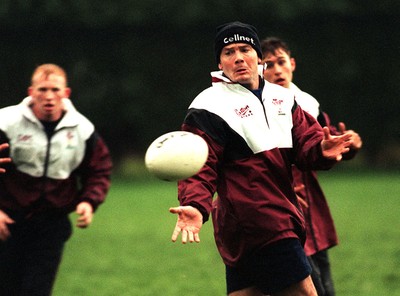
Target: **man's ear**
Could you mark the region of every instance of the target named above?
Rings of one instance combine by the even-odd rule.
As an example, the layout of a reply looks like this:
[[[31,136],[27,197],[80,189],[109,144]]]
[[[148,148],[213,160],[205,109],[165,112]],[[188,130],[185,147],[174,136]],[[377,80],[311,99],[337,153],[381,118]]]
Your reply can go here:
[[[66,89],[65,87],[65,97],[68,98],[70,97],[71,92],[71,88],[67,87]]]
[[[30,97],[33,91],[33,87],[31,85],[29,88],[28,86],[27,92]]]
[[[290,58],[291,68],[292,72],[294,72],[296,67],[296,62],[294,58]]]
[[[220,62],[218,65],[218,67],[221,71],[222,70],[222,66]]]

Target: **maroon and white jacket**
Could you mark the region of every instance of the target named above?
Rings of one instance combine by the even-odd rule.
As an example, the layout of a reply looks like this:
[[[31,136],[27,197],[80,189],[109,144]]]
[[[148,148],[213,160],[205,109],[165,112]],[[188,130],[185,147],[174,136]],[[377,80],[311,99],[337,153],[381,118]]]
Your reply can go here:
[[[212,72],[213,85],[198,95],[191,104],[181,129],[201,135],[209,145],[209,155],[206,163],[199,173],[192,177],[178,182],[178,196],[181,205],[190,205],[199,209],[206,222],[212,212],[216,244],[225,264],[232,266],[239,264],[242,256],[276,241],[286,238],[299,238],[304,244],[305,236],[304,218],[293,189],[291,167],[294,162],[301,169],[328,169],[336,162],[323,158],[320,143],[323,138],[322,128],[313,117],[303,111],[294,101],[294,92],[260,79],[263,86],[261,100],[255,94],[239,84],[233,83],[220,72]],[[213,196],[218,195],[213,204]]]
[[[76,110],[69,99],[63,99],[65,113],[49,138],[46,133],[43,124],[33,115],[30,105],[31,98],[27,97],[20,104],[0,109],[0,143],[6,142],[10,144],[8,154],[14,161],[6,168],[8,172],[0,175],[0,209],[4,211],[27,215],[40,211],[46,211],[59,210],[67,213],[75,209],[76,205],[82,201],[88,201],[96,209],[104,200],[109,189],[112,164],[109,151],[103,140],[96,132],[92,123]]]

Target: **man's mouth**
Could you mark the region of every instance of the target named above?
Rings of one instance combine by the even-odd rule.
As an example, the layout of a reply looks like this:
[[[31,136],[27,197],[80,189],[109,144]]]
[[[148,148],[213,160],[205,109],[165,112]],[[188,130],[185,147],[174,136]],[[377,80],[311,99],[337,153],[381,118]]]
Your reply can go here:
[[[247,71],[247,69],[243,68],[236,70],[236,73],[241,74],[248,72]]]
[[[281,78],[280,78],[276,80],[275,83],[281,85],[285,83],[285,79]]]
[[[45,104],[44,107],[46,110],[53,109],[54,107],[54,105],[52,104]]]

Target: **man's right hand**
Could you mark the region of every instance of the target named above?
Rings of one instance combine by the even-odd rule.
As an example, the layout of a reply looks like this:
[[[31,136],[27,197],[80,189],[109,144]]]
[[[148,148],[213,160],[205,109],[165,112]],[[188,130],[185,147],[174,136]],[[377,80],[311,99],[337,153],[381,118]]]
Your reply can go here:
[[[330,134],[329,128],[325,126],[323,129],[324,134],[324,138],[321,143],[322,152],[323,156],[329,159],[334,159],[339,162],[342,158],[342,154],[348,152],[351,145],[350,141],[352,136],[351,134],[345,134],[338,136],[334,136]]]
[[[182,243],[185,244],[189,241],[190,243],[195,242],[199,243],[200,241],[199,233],[203,223],[203,219],[202,215],[199,210],[191,206],[180,206],[178,207],[174,207],[169,209],[170,213],[178,215],[177,223],[173,232],[172,239],[174,243],[177,239],[179,234],[182,233]]]
[[[12,224],[16,222],[15,221],[9,217],[6,213],[0,210],[0,240],[4,241],[10,236],[10,232],[8,226],[8,224]]]
[[[11,158],[7,157],[9,158],[0,158],[0,164],[4,163],[8,163],[11,162]],[[9,144],[7,143],[2,143],[4,144],[0,144],[0,151],[4,150],[8,148],[9,148]],[[0,173],[5,173],[6,170],[5,169],[0,167]]]

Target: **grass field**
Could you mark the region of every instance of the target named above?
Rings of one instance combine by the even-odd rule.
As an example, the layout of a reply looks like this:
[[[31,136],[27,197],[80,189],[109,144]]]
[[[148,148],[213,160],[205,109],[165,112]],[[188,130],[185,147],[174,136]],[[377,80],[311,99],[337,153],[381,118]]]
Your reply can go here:
[[[67,245],[54,290],[54,296],[100,296],[104,295],[117,296],[146,296],[175,296],[179,295],[192,296],[212,296],[225,295],[224,267],[215,247],[211,223],[205,223],[201,233],[201,243],[184,245],[170,242],[171,234],[177,218],[168,212],[168,207],[177,205],[175,184],[146,178],[132,181],[114,180],[112,189],[105,203],[99,210],[91,227],[85,230],[75,229],[72,237]],[[331,206],[341,244],[330,251],[332,267],[338,296],[400,295],[400,175],[395,173],[355,173],[334,171],[320,173],[320,179]]]

